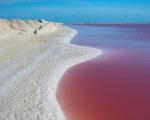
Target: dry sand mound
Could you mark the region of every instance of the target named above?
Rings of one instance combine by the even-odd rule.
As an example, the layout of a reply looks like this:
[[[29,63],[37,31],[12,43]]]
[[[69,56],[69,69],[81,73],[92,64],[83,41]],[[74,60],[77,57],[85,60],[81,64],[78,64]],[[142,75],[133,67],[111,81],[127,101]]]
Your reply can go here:
[[[42,20],[43,21],[39,20],[40,21],[36,20],[25,20],[27,21],[19,20],[5,20],[1,19],[0,22],[0,35],[7,35],[8,32],[9,34],[12,33],[24,32],[33,33],[35,34],[49,32],[53,32],[57,30],[57,25],[59,24],[53,23],[52,23]]]

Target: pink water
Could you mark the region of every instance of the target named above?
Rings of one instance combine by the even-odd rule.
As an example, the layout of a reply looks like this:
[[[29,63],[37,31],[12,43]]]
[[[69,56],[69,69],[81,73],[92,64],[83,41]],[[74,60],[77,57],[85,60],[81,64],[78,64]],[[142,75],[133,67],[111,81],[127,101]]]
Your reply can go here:
[[[130,25],[126,24],[126,25],[87,25],[73,25],[72,27],[78,30],[80,32],[73,41],[74,45],[75,44],[93,47],[103,50],[103,55],[102,55],[95,59],[75,66],[68,70],[63,77],[58,90],[58,99],[67,117],[67,120],[150,120],[150,25],[138,25],[134,24]]]

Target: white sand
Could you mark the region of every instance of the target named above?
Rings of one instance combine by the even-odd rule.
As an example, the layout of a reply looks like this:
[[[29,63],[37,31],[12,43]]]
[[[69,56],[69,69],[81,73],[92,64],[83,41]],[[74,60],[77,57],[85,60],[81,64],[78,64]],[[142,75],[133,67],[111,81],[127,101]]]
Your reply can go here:
[[[65,117],[56,99],[56,93],[57,85],[59,81],[65,70],[74,65],[97,56],[101,54],[101,51],[91,48],[83,47],[75,45],[70,44],[71,40],[77,32],[77,31],[59,24],[42,21],[41,22],[28,20],[29,21],[15,20],[10,21],[1,19],[0,22],[0,120],[64,120]]]

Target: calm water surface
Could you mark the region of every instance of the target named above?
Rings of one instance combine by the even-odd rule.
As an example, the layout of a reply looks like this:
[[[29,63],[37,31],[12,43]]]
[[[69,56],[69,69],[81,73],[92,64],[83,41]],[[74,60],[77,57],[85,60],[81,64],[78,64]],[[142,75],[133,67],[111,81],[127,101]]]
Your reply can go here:
[[[130,25],[73,25],[71,26],[79,31],[79,34],[75,38],[72,43],[80,45],[94,47],[103,50],[103,55],[93,60],[85,62],[73,67],[67,71],[63,77],[58,90],[58,99],[67,117],[67,120],[150,120],[150,25]]]

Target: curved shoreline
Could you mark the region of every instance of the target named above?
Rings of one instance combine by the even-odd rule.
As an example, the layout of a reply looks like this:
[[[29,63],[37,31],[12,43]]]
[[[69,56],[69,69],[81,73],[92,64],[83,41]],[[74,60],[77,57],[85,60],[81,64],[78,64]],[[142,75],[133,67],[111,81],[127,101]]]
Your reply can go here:
[[[9,120],[18,119],[25,120],[30,119],[37,120],[41,119],[42,120],[64,120],[65,118],[64,114],[59,105],[56,98],[56,93],[58,84],[62,76],[67,69],[77,64],[93,58],[101,54],[101,51],[93,48],[83,47],[76,45],[70,44],[71,40],[77,33],[77,31],[65,26],[61,25],[56,25],[57,29],[53,32],[49,33],[49,26],[45,28],[36,35],[30,33],[22,32],[18,35],[18,29],[15,34],[16,35],[11,36],[11,42],[9,37],[6,39],[0,38],[0,46],[4,46],[3,53],[3,58],[0,58],[0,118],[1,120],[5,120],[5,119]],[[8,53],[13,56],[9,60],[7,56]],[[7,44],[3,44],[4,40],[6,40]],[[4,45],[9,45],[10,48],[5,47]],[[18,25],[22,24],[22,20]],[[6,57],[5,61],[2,59]]]

